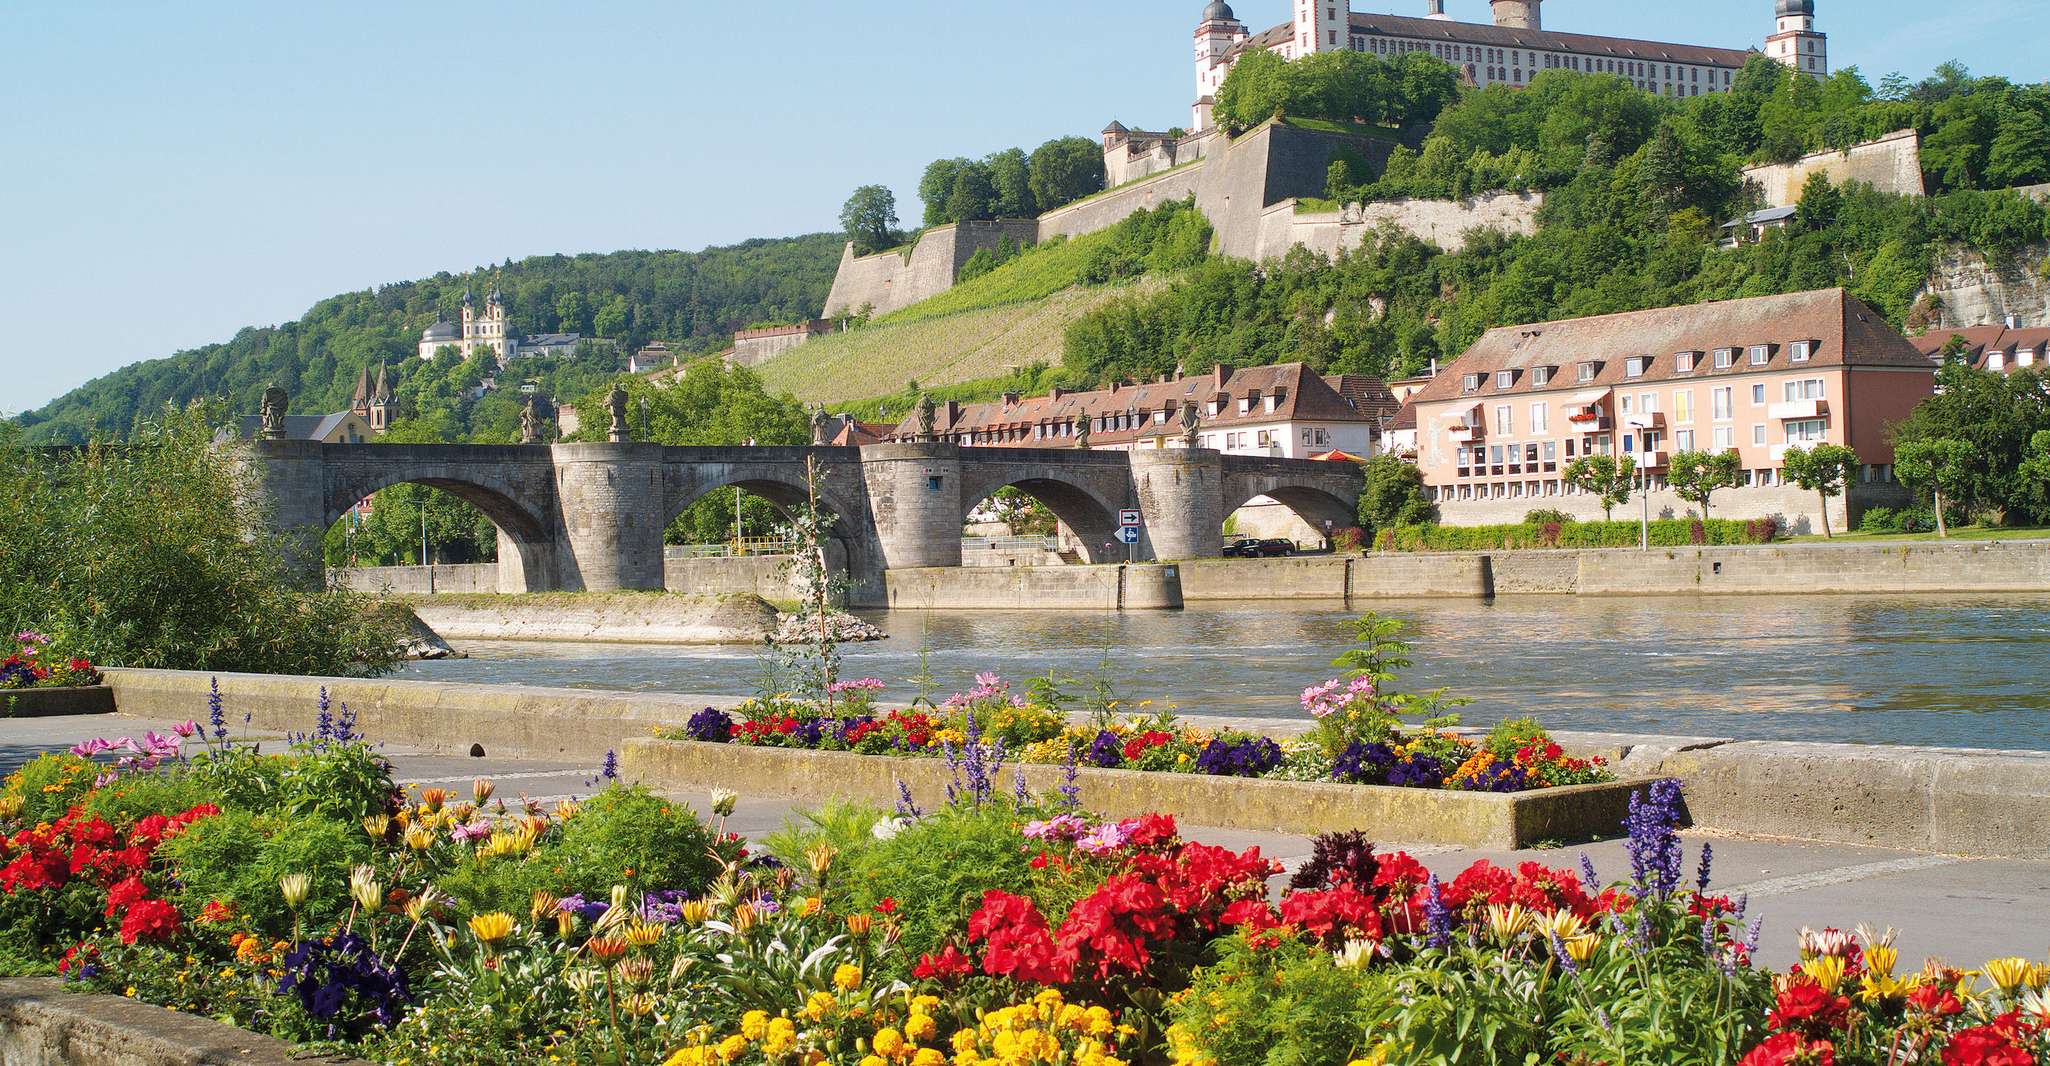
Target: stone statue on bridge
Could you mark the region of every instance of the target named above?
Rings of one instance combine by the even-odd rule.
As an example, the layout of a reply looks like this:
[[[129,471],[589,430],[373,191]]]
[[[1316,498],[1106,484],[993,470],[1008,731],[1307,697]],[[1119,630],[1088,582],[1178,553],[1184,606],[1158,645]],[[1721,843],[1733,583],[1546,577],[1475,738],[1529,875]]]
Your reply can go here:
[[[1083,450],[1091,449],[1091,435],[1092,419],[1085,413],[1075,418],[1075,448]]]
[[[260,409],[260,438],[267,440],[283,440],[286,436],[285,419],[289,398],[285,390],[273,382],[268,385],[262,394]]]
[[[811,415],[812,445],[823,446],[830,443],[829,429],[830,425],[830,417],[823,406],[813,408]]]
[[[531,445],[543,443],[541,419],[537,410],[537,402],[535,396],[529,396],[526,400],[520,416],[520,444]]]
[[[623,443],[629,440],[627,421],[627,394],[622,386],[615,384],[607,395],[606,401],[610,417],[608,440],[612,443]]]
[[[929,393],[921,393],[917,406],[917,422],[921,440],[929,442],[937,439],[937,406]]]
[[[1198,445],[1198,438],[1201,422],[1197,406],[1193,401],[1185,401],[1180,412],[1179,421],[1184,449],[1195,449]]]

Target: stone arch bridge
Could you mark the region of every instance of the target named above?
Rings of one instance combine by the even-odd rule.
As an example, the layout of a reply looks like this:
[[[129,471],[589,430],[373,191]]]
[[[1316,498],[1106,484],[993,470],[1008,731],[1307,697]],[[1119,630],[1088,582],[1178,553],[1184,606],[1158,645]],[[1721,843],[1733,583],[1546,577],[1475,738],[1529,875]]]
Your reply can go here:
[[[479,507],[498,527],[501,591],[661,589],[664,585],[663,531],[682,510],[711,490],[736,485],[787,511],[807,500],[807,466],[815,471],[820,509],[834,516],[832,534],[845,552],[856,604],[884,603],[883,573],[889,569],[960,566],[964,517],[995,491],[1011,485],[1045,503],[1081,541],[1091,562],[1123,561],[1125,549],[1114,542],[1120,510],[1137,508],[1144,518],[1134,558],[1149,562],[1216,556],[1226,515],[1262,495],[1291,508],[1316,527],[1352,525],[1364,476],[1355,464],[1226,455],[1203,449],[1128,452],[964,447],[937,443],[884,444],[865,447],[674,447],[648,444],[462,445],[325,444],[305,441],[249,441],[245,458],[279,528],[304,535],[311,546],[357,502],[382,488],[409,482],[439,487]]]

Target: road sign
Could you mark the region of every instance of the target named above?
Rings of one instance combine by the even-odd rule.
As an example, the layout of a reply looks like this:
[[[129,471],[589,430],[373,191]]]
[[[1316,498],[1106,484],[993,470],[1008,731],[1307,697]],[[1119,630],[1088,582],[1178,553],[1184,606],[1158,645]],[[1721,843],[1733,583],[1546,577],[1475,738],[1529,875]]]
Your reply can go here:
[[[1126,528],[1135,528],[1141,525],[1141,512],[1136,509],[1126,509],[1120,511],[1120,526]]]
[[[1140,538],[1139,529],[1134,526],[1124,526],[1118,530],[1118,540],[1127,545],[1136,545]]]

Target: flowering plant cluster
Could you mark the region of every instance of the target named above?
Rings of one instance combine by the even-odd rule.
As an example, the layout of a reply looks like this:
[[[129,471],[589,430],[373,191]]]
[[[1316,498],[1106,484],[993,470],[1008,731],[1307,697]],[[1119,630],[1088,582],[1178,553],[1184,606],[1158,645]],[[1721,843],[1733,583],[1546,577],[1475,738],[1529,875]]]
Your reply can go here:
[[[103,680],[100,674],[88,658],[60,654],[52,651],[50,638],[37,631],[23,631],[14,635],[17,648],[0,662],[0,690],[31,688],[84,687],[98,685]]]

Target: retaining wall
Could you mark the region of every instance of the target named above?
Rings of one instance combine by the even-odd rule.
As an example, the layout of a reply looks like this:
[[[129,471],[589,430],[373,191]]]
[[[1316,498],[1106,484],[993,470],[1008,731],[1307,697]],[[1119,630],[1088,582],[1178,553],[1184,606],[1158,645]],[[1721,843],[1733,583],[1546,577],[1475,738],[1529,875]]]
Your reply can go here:
[[[1179,563],[1162,565],[1096,565],[926,568],[893,570],[885,572],[888,606],[894,609],[952,610],[1057,610],[1078,611],[1174,609],[1184,605]]]
[[[60,980],[53,978],[0,979],[0,1062],[8,1066],[298,1066],[321,1062],[337,1066],[369,1066],[350,1057],[312,1055],[285,1042],[210,1020],[119,996],[66,993]]]
[[[1202,161],[1125,185],[1044,214],[1038,219],[1038,239],[1043,242],[1056,236],[1074,237],[1108,228],[1138,211],[1151,209],[1195,195],[1209,162]]]
[[[1851,181],[1863,182],[1882,192],[1908,196],[1924,196],[1925,188],[1919,154],[1920,134],[1909,128],[1842,150],[1830,150],[1805,156],[1792,164],[1767,164],[1744,169],[1743,179],[1760,184],[1769,207],[1796,204],[1807,179],[1814,173],[1827,174],[1832,184],[1840,186]]]
[[[672,592],[705,595],[754,594],[770,600],[790,600],[799,596],[792,582],[791,556],[769,555],[714,558],[691,558],[678,548],[667,549],[665,561],[665,587]],[[834,567],[844,570],[844,552],[832,551]]]
[[[1341,250],[1357,249],[1382,228],[1391,225],[1451,253],[1464,249],[1470,231],[1492,229],[1515,235],[1535,234],[1543,196],[1537,193],[1499,193],[1456,201],[1405,199],[1346,205],[1342,210],[1298,214],[1295,199],[1268,208],[1260,217],[1255,258],[1280,257],[1299,244],[1331,259]]]
[[[1006,237],[1025,246],[1036,242],[1040,228],[1038,221],[1028,220],[974,221],[936,227],[921,234],[908,256],[895,250],[856,258],[851,242],[844,247],[842,260],[826,303],[824,317],[831,319],[859,314],[865,306],[879,316],[931,297],[951,288],[961,269],[978,249],[996,249]]]
[[[488,563],[346,568],[334,571],[336,581],[344,587],[370,593],[389,592],[402,595],[473,593],[495,593],[499,591],[499,563]]]

